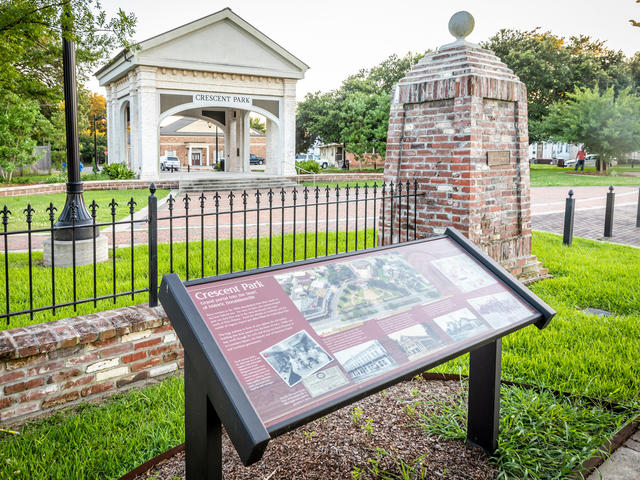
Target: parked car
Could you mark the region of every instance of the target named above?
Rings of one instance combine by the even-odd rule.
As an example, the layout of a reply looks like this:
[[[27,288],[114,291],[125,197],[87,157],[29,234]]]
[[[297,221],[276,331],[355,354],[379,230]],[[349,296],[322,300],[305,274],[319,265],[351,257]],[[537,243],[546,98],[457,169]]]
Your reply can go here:
[[[174,156],[160,156],[160,167],[161,171],[180,171],[180,162],[178,157]]]
[[[265,161],[265,159],[254,154],[250,154],[250,165],[263,165]]]
[[[326,161],[321,160],[321,159],[318,155],[308,154],[297,154],[295,158],[296,162],[301,161],[305,161],[309,160],[314,161],[323,169],[329,168],[328,167],[328,162]]]

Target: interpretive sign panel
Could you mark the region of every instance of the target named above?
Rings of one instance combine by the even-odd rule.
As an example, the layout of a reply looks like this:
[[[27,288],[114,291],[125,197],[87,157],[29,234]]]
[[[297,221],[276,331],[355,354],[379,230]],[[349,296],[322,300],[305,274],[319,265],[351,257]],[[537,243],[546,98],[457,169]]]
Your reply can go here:
[[[227,378],[219,381],[232,383],[250,411],[272,437],[396,382],[535,322],[542,328],[555,313],[456,232],[449,229],[446,236],[346,255],[211,281],[196,281],[174,287],[184,293],[178,301],[190,303],[197,314],[181,320],[161,288],[161,299],[189,355],[189,345],[183,339],[181,321],[199,325],[198,343],[211,346],[228,367]],[[170,282],[166,276],[162,286]]]

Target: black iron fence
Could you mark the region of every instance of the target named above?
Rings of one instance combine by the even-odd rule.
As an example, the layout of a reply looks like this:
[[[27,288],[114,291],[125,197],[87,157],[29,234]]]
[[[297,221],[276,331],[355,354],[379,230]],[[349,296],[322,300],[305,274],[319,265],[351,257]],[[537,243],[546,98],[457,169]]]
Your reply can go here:
[[[341,187],[305,187],[235,191],[188,193],[158,199],[152,183],[147,208],[136,212],[136,203],[133,197],[123,206],[114,199],[103,207],[94,201],[88,206],[92,219],[92,226],[75,226],[77,205],[71,204],[73,224],[62,228],[55,225],[57,208],[51,202],[46,209],[47,220],[34,221],[35,210],[30,203],[20,212],[13,212],[5,205],[0,212],[2,223],[1,239],[4,273],[0,279],[5,285],[0,290],[4,312],[0,313],[0,319],[27,318],[33,323],[34,315],[45,314],[39,321],[45,321],[56,316],[91,312],[148,301],[151,306],[157,305],[159,273],[178,272],[184,280],[237,271],[258,269],[281,263],[412,240],[416,238],[416,206],[424,194],[417,191],[417,183],[407,184],[370,184]],[[99,230],[101,237],[76,242],[76,232],[81,228]],[[59,229],[70,229],[72,241],[65,245],[50,240]],[[108,210],[109,214],[98,219],[101,206]]]

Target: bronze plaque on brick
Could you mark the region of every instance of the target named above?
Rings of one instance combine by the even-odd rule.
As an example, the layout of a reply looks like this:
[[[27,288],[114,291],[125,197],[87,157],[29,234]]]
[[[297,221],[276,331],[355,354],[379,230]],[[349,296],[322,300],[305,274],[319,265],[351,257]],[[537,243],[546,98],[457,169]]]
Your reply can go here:
[[[487,165],[491,166],[510,165],[510,151],[487,151]]]

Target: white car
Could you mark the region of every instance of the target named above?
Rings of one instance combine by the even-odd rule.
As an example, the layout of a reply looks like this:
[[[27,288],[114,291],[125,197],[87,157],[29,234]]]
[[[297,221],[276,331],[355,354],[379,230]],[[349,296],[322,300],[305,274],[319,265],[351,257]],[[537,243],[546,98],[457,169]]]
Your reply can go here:
[[[323,161],[318,155],[308,154],[297,154],[295,160],[298,161],[303,161],[312,160],[319,164],[319,165],[322,169],[326,169],[329,166],[327,161]]]
[[[181,166],[180,163],[179,158],[175,156],[160,156],[160,167],[161,171],[168,171],[166,170],[175,171],[179,171]]]

